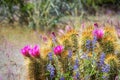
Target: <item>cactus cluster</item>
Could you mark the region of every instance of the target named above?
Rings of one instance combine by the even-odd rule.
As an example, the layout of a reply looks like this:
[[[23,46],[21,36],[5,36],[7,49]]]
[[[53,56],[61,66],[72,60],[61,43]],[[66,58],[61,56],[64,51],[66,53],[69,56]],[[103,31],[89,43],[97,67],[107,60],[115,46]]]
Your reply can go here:
[[[56,35],[53,31],[51,37],[46,37],[44,42],[38,50],[38,48],[32,49],[32,57],[31,54],[31,48],[29,47],[26,48],[26,47],[22,49],[22,53],[24,56],[27,63],[28,70],[29,76],[29,80],[75,80],[107,80],[105,79],[113,80],[119,75],[120,63],[119,64],[120,57],[119,59],[120,53],[119,51],[120,47],[118,46],[116,46],[119,40],[118,40],[115,29],[114,27],[110,25],[106,25],[103,27],[99,27],[98,24],[93,24],[95,25],[83,25],[85,26],[83,30],[82,28],[82,31],[79,31],[69,26],[64,30],[61,31],[61,33],[63,34],[57,33],[61,35]]]

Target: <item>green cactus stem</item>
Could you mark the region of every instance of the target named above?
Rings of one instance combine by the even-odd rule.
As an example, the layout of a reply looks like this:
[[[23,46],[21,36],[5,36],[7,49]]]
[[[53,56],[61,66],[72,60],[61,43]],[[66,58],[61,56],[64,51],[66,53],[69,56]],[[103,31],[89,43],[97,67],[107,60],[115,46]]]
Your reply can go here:
[[[71,37],[72,45],[72,49],[75,54],[72,55],[75,55],[78,51],[78,47],[79,49],[78,45],[78,41],[77,36],[76,34],[72,34]]]

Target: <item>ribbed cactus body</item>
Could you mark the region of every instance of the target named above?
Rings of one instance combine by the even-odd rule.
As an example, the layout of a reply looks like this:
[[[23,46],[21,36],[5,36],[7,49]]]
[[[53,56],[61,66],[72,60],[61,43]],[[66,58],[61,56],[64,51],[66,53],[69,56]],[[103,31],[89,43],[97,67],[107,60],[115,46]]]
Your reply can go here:
[[[63,42],[64,48],[66,50],[72,49],[71,48],[70,41],[67,39]]]
[[[94,28],[92,27],[94,26],[87,26],[82,32],[80,37],[82,38],[80,38],[81,44],[81,48],[85,53],[87,50],[86,46],[87,40],[93,40],[93,37],[92,32]]]
[[[28,80],[35,80],[35,65],[36,61],[32,58],[27,58],[26,63],[27,61],[26,67],[27,65],[28,78]]]
[[[71,38],[72,46],[72,51],[75,53],[79,52],[78,51],[78,47],[79,49],[78,44],[79,46],[77,35],[75,34],[73,34],[69,37]],[[73,55],[75,55],[74,53]]]
[[[26,62],[27,62],[26,67],[27,65],[28,78],[26,79],[31,80],[40,80],[45,79],[45,67],[43,62],[41,65],[40,61],[33,58],[28,58]]]
[[[114,47],[114,43],[110,41],[104,41],[106,42],[102,42],[100,45],[102,49],[102,52],[103,50],[106,54],[113,53],[114,53],[115,49]]]
[[[118,63],[117,64],[114,60],[110,60],[110,63],[109,63],[111,67],[110,70],[109,75],[110,73],[109,77],[109,80],[115,80],[115,79],[119,72]]]

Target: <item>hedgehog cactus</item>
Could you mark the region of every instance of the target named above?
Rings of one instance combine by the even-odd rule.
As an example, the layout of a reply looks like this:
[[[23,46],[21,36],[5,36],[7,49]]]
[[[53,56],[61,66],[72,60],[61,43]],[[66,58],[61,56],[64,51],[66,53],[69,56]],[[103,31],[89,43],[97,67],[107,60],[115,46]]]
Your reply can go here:
[[[28,80],[40,80],[45,78],[45,75],[44,75],[40,75],[44,73],[45,74],[44,71],[45,73],[44,69],[45,71],[44,66],[41,65],[45,63],[45,61],[43,61],[40,57],[40,51],[38,46],[37,45],[33,47],[34,48],[27,46],[25,46],[22,50],[22,54],[25,53],[28,55],[24,55],[27,68],[28,74]]]
[[[99,48],[102,50],[100,51],[104,51],[107,55],[107,53],[114,53],[115,49],[115,44],[117,40],[117,38],[115,30],[113,27],[110,27],[108,26],[103,29],[104,31],[103,33],[102,29],[98,29],[98,27],[95,31],[93,27],[94,26],[89,26],[85,29],[84,30],[82,33],[81,39],[82,43],[81,46],[84,52],[85,51],[87,50],[86,47],[87,40],[93,40],[94,36],[99,36],[97,37],[102,39],[100,40],[98,40]]]
[[[113,53],[114,53],[115,49],[114,47],[114,43],[110,41],[104,41],[100,44],[102,49],[106,54]]]
[[[36,59],[32,58],[27,58],[26,61],[28,63],[26,63],[28,74],[28,80],[38,80],[42,79],[43,76],[41,76],[41,65],[40,64]]]
[[[53,79],[57,80],[60,79],[71,80],[75,77],[79,79],[84,79],[89,80],[87,79],[94,80],[99,79],[101,80],[107,76],[109,80],[114,80],[117,75],[118,75],[118,71],[120,66],[119,62],[120,58],[120,45],[118,45],[118,37],[117,39],[115,28],[112,27],[108,25],[104,25],[106,26],[102,28],[98,27],[99,26],[96,22],[96,24],[87,26],[85,25],[84,24],[84,28],[80,33],[74,29],[69,26],[66,27],[66,31],[60,31],[60,36],[56,35],[55,35],[54,31],[52,34],[52,38],[50,37],[44,37],[45,44],[42,44],[42,46],[40,49],[38,46],[32,47],[28,45],[29,46],[26,46],[21,50],[22,54],[25,58],[26,65],[28,70],[28,80],[40,80]],[[76,59],[78,59],[77,62],[79,61],[79,66],[77,65],[76,67]],[[104,54],[101,58],[101,53],[105,53]],[[49,70],[46,70],[46,66],[47,68]],[[45,65],[48,64],[48,67]],[[46,73],[46,72],[48,72],[47,76]],[[98,63],[102,63],[102,65],[100,64]],[[48,54],[51,53],[53,54]],[[49,78],[48,76],[49,74]]]
[[[63,42],[64,47],[65,45],[65,50],[67,50],[71,49],[70,41],[67,39]]]
[[[25,60],[27,68],[27,74],[28,72],[27,79],[28,80],[40,80],[45,79],[45,69],[46,61],[41,60],[43,59],[39,60],[41,59],[38,60],[34,58],[29,58],[25,59]]]
[[[89,52],[88,53],[90,53],[90,52],[92,49],[91,50],[92,41],[94,36],[98,36],[99,39],[97,41],[97,45],[100,45],[98,46],[97,46],[97,50],[100,49],[102,49],[96,52],[99,53],[102,51],[107,55],[106,60],[105,58],[106,63],[110,65],[111,69],[110,67],[110,73],[111,75],[109,76],[109,80],[113,80],[113,77],[115,80],[115,76],[119,74],[116,73],[118,73],[118,69],[119,63],[118,58],[114,55],[116,54],[114,54],[117,48],[116,49],[116,44],[118,40],[117,39],[116,33],[114,28],[110,26],[107,25],[107,27],[106,25],[103,29],[104,31],[104,35],[101,28],[100,31],[101,32],[94,30],[94,28],[89,27],[85,28],[83,32],[82,33],[81,37],[82,43],[81,48],[84,49],[82,50],[86,52],[87,50],[87,48],[89,48]],[[93,33],[91,33],[93,30],[94,34],[95,35],[90,35]],[[99,30],[98,27],[97,30]],[[89,57],[90,54],[88,54]],[[113,56],[108,56],[111,55]]]
[[[110,70],[109,75],[110,73],[109,77],[109,80],[115,80],[115,77],[118,75],[119,71],[119,61],[118,57],[114,54],[109,54],[107,55],[105,60],[106,64],[109,64],[110,66]]]
[[[94,28],[94,27],[90,25],[91,26],[87,26],[82,32],[80,37],[82,38],[80,38],[81,46],[82,49],[85,53],[87,50],[86,46],[87,40],[92,40],[93,39],[92,32]]]
[[[25,62],[26,62],[27,70],[28,76],[27,74],[27,79],[30,80],[35,80],[34,72],[36,71],[34,71],[35,69],[34,65],[35,67],[35,61],[31,58],[27,58]]]
[[[76,53],[78,50],[78,39],[76,34],[72,34],[74,35],[71,35],[72,47],[73,52]],[[73,53],[73,55],[74,55],[74,54]]]

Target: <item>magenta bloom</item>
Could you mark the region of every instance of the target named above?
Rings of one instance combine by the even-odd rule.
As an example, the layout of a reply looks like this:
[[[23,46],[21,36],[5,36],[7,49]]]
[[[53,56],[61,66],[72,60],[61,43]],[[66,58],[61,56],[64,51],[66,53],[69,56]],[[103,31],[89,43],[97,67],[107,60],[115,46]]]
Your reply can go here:
[[[82,29],[86,28],[85,27],[85,24],[83,22],[81,25]]]
[[[97,37],[97,39],[102,39],[104,35],[104,30],[102,29],[96,29],[93,31],[93,35]]]
[[[63,51],[63,46],[59,45],[55,47],[54,50],[54,54],[56,55],[60,55]]]
[[[94,23],[94,27],[97,28],[98,28],[98,24],[96,23]]]
[[[35,45],[30,51],[29,49],[29,54],[33,57],[39,57],[40,55],[40,49],[38,45]]]
[[[52,32],[52,37],[55,38],[56,37],[55,32]]]
[[[28,45],[23,48],[21,50],[22,55],[28,57],[29,55],[29,51],[31,50],[31,46],[29,45]]]

